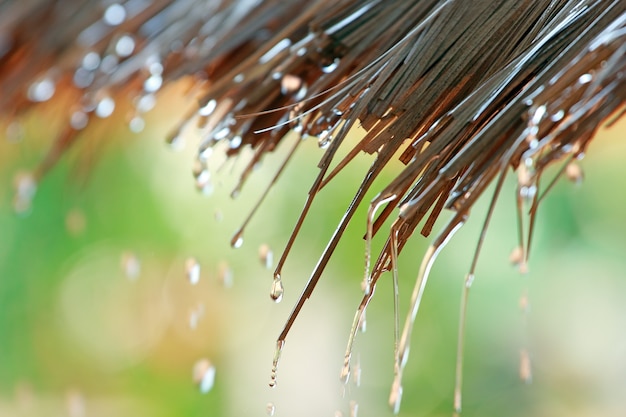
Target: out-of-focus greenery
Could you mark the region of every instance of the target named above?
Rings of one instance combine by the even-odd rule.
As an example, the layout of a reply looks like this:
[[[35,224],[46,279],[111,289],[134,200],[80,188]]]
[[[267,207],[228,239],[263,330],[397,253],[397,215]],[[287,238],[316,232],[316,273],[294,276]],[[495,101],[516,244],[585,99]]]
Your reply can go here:
[[[343,393],[338,377],[351,320],[359,299],[364,257],[365,206],[360,209],[312,298],[306,304],[287,341],[279,369],[279,386],[272,391],[267,387],[275,338],[372,158],[368,157],[342,173],[320,196],[284,270],[285,298],[277,305],[268,297],[272,274],[258,259],[258,246],[268,244],[278,259],[316,172],[315,161],[321,153],[313,141],[306,142],[246,232],[242,249],[231,249],[228,242],[287,150],[282,148],[263,162],[235,202],[228,197],[246,157],[220,169],[212,197],[195,192],[191,169],[197,137],[190,133],[185,151],[173,153],[161,140],[172,118],[162,109],[149,117],[145,132],[132,135],[122,121],[100,121],[99,139],[86,135],[39,184],[30,214],[18,216],[12,211],[12,181],[17,172],[34,167],[49,145],[52,121],[43,112],[26,116],[21,141],[0,140],[0,366],[0,416],[264,416],[267,401],[276,404],[276,416],[333,416],[336,409],[349,416],[349,401],[359,403],[359,416],[391,415],[386,404],[393,373],[393,308],[390,276],[383,277],[367,313],[367,332],[358,335],[353,360],[361,366],[361,386],[350,382]],[[622,298],[626,292],[626,238],[624,174],[626,119],[609,131],[601,134],[582,163],[586,176],[580,187],[561,180],[540,207],[528,275],[522,276],[508,262],[509,253],[516,244],[513,174],[509,178],[489,231],[470,294],[465,355],[464,416],[619,416],[626,410],[626,308]],[[416,324],[405,380],[402,416],[451,415],[458,316],[461,291],[488,203],[485,197],[472,212],[472,219],[445,250],[435,265]],[[401,321],[405,316],[417,269],[429,240],[417,235],[400,256]],[[192,365],[201,358],[208,358],[217,369],[215,384],[211,392],[202,395],[192,381]],[[529,347],[534,381],[527,386],[518,377],[520,348]],[[185,277],[185,260],[194,256],[201,265],[200,283],[192,286]],[[141,263],[139,277],[128,279],[120,262],[132,255]],[[526,321],[519,309],[519,298],[527,291],[531,307]],[[233,270],[234,285],[229,289],[220,284],[220,271]],[[196,329],[189,326],[189,313],[202,310]],[[375,250],[382,245],[382,235],[374,241]],[[390,179],[391,171],[378,184]]]

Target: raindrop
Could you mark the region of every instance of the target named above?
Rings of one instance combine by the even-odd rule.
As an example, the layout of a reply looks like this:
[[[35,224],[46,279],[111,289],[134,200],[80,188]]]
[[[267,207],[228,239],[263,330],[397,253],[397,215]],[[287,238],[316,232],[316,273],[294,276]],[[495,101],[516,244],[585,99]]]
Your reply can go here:
[[[512,265],[519,265],[523,260],[523,250],[521,246],[516,246],[511,252],[509,256],[509,260]]]
[[[581,75],[578,80],[578,81],[581,85],[584,84],[589,83],[593,78],[591,74],[587,73],[582,75]]]
[[[224,127],[220,129],[215,131],[212,136],[213,140],[216,141],[226,138],[231,132],[229,127]]]
[[[324,73],[331,73],[336,70],[339,65],[340,61],[340,59],[339,58],[335,58],[332,62],[327,65],[326,65],[321,68]]]
[[[274,403],[270,402],[269,401],[266,405],[266,412],[268,416],[274,416],[275,412],[275,407]]]
[[[163,64],[159,61],[156,59],[148,65],[148,69],[149,71],[152,75],[161,76],[163,72]]]
[[[186,260],[185,265],[185,269],[187,278],[192,285],[196,285],[199,281],[200,277],[200,266],[196,259],[191,257]]]
[[[141,96],[137,102],[136,107],[137,111],[142,112],[140,113],[145,113],[153,109],[156,104],[156,98],[154,94],[146,94],[142,96]]]
[[[214,384],[215,377],[216,371],[214,365],[207,359],[200,359],[194,364],[192,374],[194,383],[198,385],[200,392],[204,394],[209,392],[212,388]]]
[[[363,310],[360,316],[358,324],[358,330],[363,333],[366,331],[366,312],[367,311]]]
[[[197,308],[191,310],[189,316],[189,325],[192,330],[195,330],[201,317],[203,316],[204,312],[204,307],[202,304],[198,304]]]
[[[566,167],[566,175],[567,179],[577,185],[582,184],[584,178],[584,174],[582,169],[580,165],[572,160]]]
[[[20,214],[26,212],[31,208],[32,200],[33,199],[37,188],[37,184],[34,175],[28,172],[19,172],[14,179],[14,188],[15,192],[14,197],[13,204],[15,212]]]
[[[145,126],[145,121],[142,117],[136,116],[130,120],[129,125],[130,130],[135,133],[139,133],[144,130]]]
[[[85,70],[92,71],[96,70],[100,64],[101,63],[101,59],[99,54],[93,51],[88,53],[83,57],[82,62],[82,66]]]
[[[74,112],[73,112],[70,118],[70,124],[73,129],[77,130],[81,130],[85,128],[87,126],[88,122],[88,118],[87,114],[81,111],[76,111]]]
[[[561,109],[560,109],[550,117],[553,122],[557,122],[564,118],[564,111]]]
[[[229,288],[233,286],[234,280],[234,274],[232,268],[225,262],[221,262],[218,269],[218,276],[219,280],[224,287]]]
[[[135,280],[139,277],[141,269],[141,265],[139,259],[133,252],[127,251],[122,254],[121,259],[121,266],[122,270],[128,279]]]
[[[133,52],[135,48],[135,42],[133,38],[129,35],[122,35],[117,41],[115,45],[115,50],[116,54],[120,57],[125,57],[130,56]]]
[[[239,135],[235,135],[229,142],[229,147],[232,149],[236,149],[240,147],[242,142],[242,137]]]
[[[95,111],[96,116],[102,118],[106,118],[110,116],[113,112],[115,108],[115,103],[113,99],[109,97],[106,97],[100,100],[96,106]]]
[[[235,75],[232,82],[239,83],[243,82],[245,78],[243,74],[242,73],[238,73],[240,74]]]
[[[103,73],[108,74],[112,74],[117,68],[119,61],[117,57],[113,55],[108,55],[103,58],[101,63],[100,65],[100,69]]]
[[[319,148],[323,149],[327,149],[332,140],[332,136],[328,130],[324,130],[318,134],[318,144]]]
[[[118,3],[114,3],[109,6],[105,11],[103,18],[105,23],[111,26],[115,26],[119,25],[125,21],[126,15],[126,10],[123,6]]]
[[[28,90],[27,96],[31,101],[36,102],[44,102],[50,99],[54,95],[55,91],[55,85],[53,81],[49,78],[44,78],[31,84]]]
[[[389,404],[394,414],[398,414],[400,410],[401,401],[402,399],[403,389],[399,375],[396,375],[393,382],[391,391],[389,399]]]
[[[206,105],[205,105],[199,109],[198,114],[201,116],[208,116],[212,114],[215,109],[217,105],[217,104],[216,100],[209,100]]]
[[[179,134],[177,134],[166,137],[166,142],[170,147],[172,150],[177,151],[181,151],[185,148],[186,142],[184,138]]]
[[[239,248],[242,246],[243,242],[243,230],[239,230],[231,239],[231,247],[235,248]]]
[[[265,268],[269,269],[272,267],[273,263],[273,253],[269,246],[266,244],[262,244],[259,248],[259,258],[262,264]]]
[[[270,294],[271,299],[275,302],[278,303],[282,300],[284,292],[284,289],[282,281],[280,274],[275,274],[274,277],[271,287]]]

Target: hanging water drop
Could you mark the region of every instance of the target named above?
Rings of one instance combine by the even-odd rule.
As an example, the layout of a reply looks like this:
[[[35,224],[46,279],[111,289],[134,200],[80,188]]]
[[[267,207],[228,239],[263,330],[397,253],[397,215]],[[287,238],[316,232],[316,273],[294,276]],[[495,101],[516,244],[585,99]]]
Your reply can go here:
[[[520,351],[520,358],[519,375],[521,380],[529,385],[532,381],[532,377],[531,360],[528,352],[525,348]]]
[[[37,184],[34,175],[28,172],[19,172],[14,179],[14,194],[13,203],[14,211],[19,214],[26,213],[31,208],[32,200],[36,194]]]
[[[270,269],[272,267],[273,263],[273,253],[269,246],[266,244],[262,244],[259,248],[258,255],[259,253],[259,259],[261,263],[266,269]]]
[[[30,100],[34,102],[43,102],[49,100],[54,95],[55,91],[55,85],[51,78],[44,78],[31,84],[28,90],[27,95]]]
[[[212,388],[214,384],[216,371],[214,365],[207,359],[200,359],[194,364],[192,372],[192,376],[194,383],[198,385],[200,392],[204,394],[209,392]]]
[[[199,281],[200,277],[200,266],[196,259],[191,257],[186,260],[185,265],[185,269],[187,278],[192,285],[196,285]]]
[[[398,414],[400,410],[401,401],[402,401],[403,388],[401,382],[401,378],[399,374],[396,374],[392,386],[389,399],[389,405],[392,410],[394,414]]]
[[[124,22],[126,18],[126,10],[123,6],[118,3],[114,3],[106,8],[103,18],[104,22],[108,25],[113,26],[117,26]]]
[[[234,275],[232,269],[226,262],[220,262],[218,269],[218,277],[220,282],[224,287],[229,288],[233,286],[234,280]]]
[[[82,111],[74,111],[70,117],[70,125],[73,129],[77,130],[81,130],[85,128],[87,126],[89,118],[88,118],[87,114]]]
[[[138,116],[135,116],[130,120],[129,125],[129,129],[134,133],[139,133],[144,130],[145,126],[145,122],[143,118]]]
[[[276,387],[277,383],[277,371],[280,358],[282,351],[284,347],[284,340],[278,340],[276,346],[273,360],[271,373],[269,385],[271,389],[272,388]]]
[[[275,274],[274,277],[271,288],[270,292],[270,296],[273,301],[277,303],[278,303],[282,300],[284,292],[284,289],[282,281],[280,274]]]
[[[114,112],[115,108],[115,103],[113,99],[109,97],[105,97],[99,101],[96,106],[95,111],[96,116],[102,118],[106,118],[110,116]]]
[[[361,313],[358,324],[358,330],[362,333],[366,332],[367,323],[366,318],[366,310],[363,310]]]
[[[516,246],[511,252],[509,256],[509,261],[512,265],[516,266],[523,262],[524,256],[523,250],[521,246]]]
[[[122,35],[117,41],[115,45],[115,52],[119,57],[124,58],[130,56],[133,52],[135,48],[135,42],[133,38],[129,35]]]
[[[318,134],[318,145],[320,149],[327,149],[330,144],[332,140],[332,136],[328,130],[324,130]]]
[[[266,405],[266,414],[271,417],[272,416],[274,416],[275,412],[275,407],[274,403],[270,402],[269,401]]]
[[[243,230],[240,229],[235,233],[231,239],[230,243],[232,248],[240,248],[243,244]]]
[[[163,80],[161,76],[159,75],[152,75],[149,77],[144,81],[143,88],[146,93],[153,93],[159,90],[163,84]]]
[[[340,61],[340,59],[339,58],[335,58],[334,60],[327,65],[326,65],[321,68],[324,73],[331,73],[336,70],[339,65]]]
[[[132,252],[127,251],[122,254],[121,259],[121,264],[122,270],[126,276],[130,280],[135,280],[139,277],[141,269],[141,264],[138,257]]]
[[[349,404],[350,410],[350,417],[357,417],[358,411],[358,404],[356,401],[352,400],[351,400]]]

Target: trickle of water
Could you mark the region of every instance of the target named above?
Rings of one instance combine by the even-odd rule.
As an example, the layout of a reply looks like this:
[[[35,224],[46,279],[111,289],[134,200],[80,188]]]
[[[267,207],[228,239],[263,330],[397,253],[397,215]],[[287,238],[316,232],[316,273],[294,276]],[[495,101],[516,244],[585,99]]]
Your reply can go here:
[[[520,264],[523,260],[524,257],[523,250],[521,246],[516,246],[511,252],[509,256],[509,260],[511,264],[515,266]]]
[[[349,404],[350,410],[350,417],[357,417],[358,411],[358,404],[356,401],[352,400],[351,400]]]
[[[99,66],[101,62],[101,58],[99,54],[93,51],[86,53],[82,60],[81,65],[82,63],[82,68],[89,71],[95,71]]]
[[[584,178],[584,174],[582,169],[580,165],[572,160],[566,167],[566,176],[568,180],[577,185],[582,184]]]
[[[280,274],[275,274],[274,277],[271,288],[270,292],[270,296],[273,301],[277,303],[278,303],[282,300],[284,292],[284,289],[282,281]]]
[[[233,236],[230,241],[231,247],[236,248],[240,248],[243,244],[243,230],[239,229]]]
[[[212,388],[214,384],[215,378],[216,370],[213,364],[207,359],[204,358],[199,360],[195,363],[193,367],[192,374],[193,382],[198,385],[200,392],[204,394],[209,392]]]
[[[274,356],[273,361],[270,379],[269,386],[273,389],[277,384],[277,373],[278,365],[282,351],[284,347],[285,341],[283,340],[278,340],[277,343]]]
[[[217,104],[216,100],[209,100],[206,105],[205,105],[199,109],[198,114],[201,116],[207,116],[211,115],[217,106]]]
[[[352,380],[355,385],[355,386],[359,387],[361,383],[361,376],[362,370],[360,362],[360,355],[359,355],[355,364],[354,368],[352,372]]]
[[[531,360],[528,352],[525,348],[520,351],[520,362],[519,373],[520,379],[524,382],[528,384],[532,382],[532,377]]]
[[[133,252],[127,251],[122,254],[121,259],[121,266],[122,270],[126,276],[130,280],[135,280],[139,277],[141,269],[141,264],[137,256]]]
[[[200,277],[200,266],[196,259],[190,256],[185,262],[185,270],[187,278],[192,285],[196,285],[199,281]]]
[[[163,83],[163,80],[161,76],[156,74],[149,77],[144,81],[143,88],[146,93],[154,93],[160,89]]]
[[[234,275],[232,270],[229,265],[225,262],[221,262],[219,266],[218,274],[219,280],[224,287],[229,288],[233,286],[234,280]]]
[[[274,403],[270,402],[269,401],[266,405],[266,412],[268,416],[274,416],[275,412],[275,407]]]
[[[272,267],[273,263],[273,253],[269,246],[266,244],[262,244],[259,248],[258,255],[259,253],[259,259],[261,263],[266,269],[270,269]]]

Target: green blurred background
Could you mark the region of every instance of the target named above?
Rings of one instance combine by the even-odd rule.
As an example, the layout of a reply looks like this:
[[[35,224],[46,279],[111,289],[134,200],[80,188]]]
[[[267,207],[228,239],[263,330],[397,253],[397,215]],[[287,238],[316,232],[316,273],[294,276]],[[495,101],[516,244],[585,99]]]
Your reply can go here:
[[[145,131],[133,135],[122,119],[97,121],[39,185],[30,212],[17,216],[12,210],[13,180],[20,171],[32,169],[47,151],[59,120],[54,111],[34,111],[23,117],[20,136],[0,139],[0,358],[0,416],[264,416],[268,401],[276,406],[275,416],[335,416],[337,409],[348,417],[351,400],[358,404],[358,416],[392,415],[386,405],[393,374],[393,314],[390,276],[384,275],[367,313],[367,332],[358,335],[353,358],[361,367],[360,387],[352,381],[343,390],[338,378],[353,312],[361,296],[366,207],[360,209],[312,298],[306,304],[287,341],[279,369],[279,386],[272,391],[268,386],[274,341],[372,158],[363,155],[321,194],[284,269],[285,296],[279,305],[268,297],[273,273],[259,261],[259,246],[268,244],[277,260],[317,172],[315,164],[321,153],[312,139],[306,142],[247,230],[242,248],[232,249],[228,242],[288,150],[283,146],[263,162],[235,202],[228,197],[246,157],[226,165],[216,177],[214,194],[206,196],[196,192],[191,172],[198,136],[190,131],[185,149],[175,153],[161,140],[175,121],[168,108],[159,107],[148,117]],[[626,242],[625,201],[626,119],[596,138],[582,164],[586,175],[581,187],[561,180],[540,207],[528,275],[520,275],[507,259],[516,242],[513,175],[509,179],[492,222],[470,296],[465,357],[464,416],[623,416],[626,412]],[[459,300],[488,201],[483,197],[469,223],[446,248],[435,265],[416,324],[405,382],[401,416],[451,416]],[[416,235],[399,259],[402,321],[419,264],[429,240]],[[206,357],[216,368],[215,384],[210,392],[201,394],[191,375],[195,363]],[[533,383],[525,384],[519,378],[520,350],[527,346],[532,363]],[[184,272],[188,257],[196,258],[201,268],[199,284],[191,286]],[[519,299],[526,292],[531,305],[526,319],[520,310]],[[377,183],[376,190],[399,169],[398,162]],[[129,269],[129,260],[141,266],[136,278]],[[222,284],[224,274],[232,273],[232,288]],[[190,315],[196,314],[197,326],[190,326]]]

